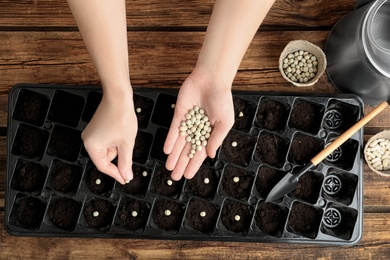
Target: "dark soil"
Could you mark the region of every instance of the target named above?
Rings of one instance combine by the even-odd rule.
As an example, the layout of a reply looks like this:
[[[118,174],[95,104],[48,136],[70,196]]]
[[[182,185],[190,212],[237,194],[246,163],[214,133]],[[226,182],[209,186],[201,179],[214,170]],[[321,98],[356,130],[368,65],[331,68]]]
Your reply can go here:
[[[39,160],[42,156],[44,152],[49,136],[48,132],[41,130],[37,128],[22,124],[18,128],[13,146],[12,152],[18,155]]]
[[[178,181],[175,181],[171,179],[171,172],[166,169],[163,165],[158,165],[155,169],[155,171],[152,183],[153,183],[153,187],[156,192],[163,195],[170,196],[174,196],[180,194],[183,184],[184,181],[182,177],[182,179]],[[168,185],[168,180],[172,180],[172,185]]]
[[[280,237],[283,231],[287,216],[287,211],[284,210],[279,206],[271,203],[263,202],[258,205],[255,217],[256,225],[263,233],[271,235]]]
[[[48,150],[48,154],[65,160],[72,161],[76,161],[80,150],[82,145],[81,135],[80,131],[58,125],[56,125],[53,130],[49,143]]]
[[[307,132],[314,134],[318,132],[321,123],[322,117],[322,113],[321,109],[318,105],[308,102],[301,100],[297,100],[292,109],[289,124],[291,127]]]
[[[288,225],[292,232],[301,235],[314,239],[317,235],[317,233],[321,219],[322,211],[303,203],[295,202],[291,208],[289,217],[288,221]]]
[[[132,199],[127,199],[121,206],[118,211],[117,216],[120,225],[128,229],[132,230],[136,230],[140,229],[141,233],[146,224],[150,210],[150,208],[146,202],[144,202]],[[137,215],[134,217],[132,214],[133,211],[137,212]]]
[[[133,164],[132,168],[134,177],[133,178],[130,182],[124,185],[123,184],[123,189],[126,193],[134,195],[145,196],[151,177],[151,173],[148,169],[138,165],[134,164]],[[143,172],[146,172],[147,176],[143,176]]]
[[[241,98],[233,97],[233,101],[235,114],[235,122],[232,128],[237,130],[242,131],[248,132],[251,128],[254,114],[254,109],[255,105],[250,103]],[[240,116],[240,111],[243,115],[244,116]]]
[[[149,152],[153,138],[151,134],[139,131],[138,132],[135,141],[135,143],[133,151],[133,159],[135,162],[144,163],[146,162],[148,158]]]
[[[95,166],[91,166],[86,172],[85,183],[89,190],[93,192],[94,193],[101,195],[109,195],[115,181],[113,178],[99,171]],[[97,184],[95,180],[100,179],[100,184]]]
[[[86,203],[86,204],[83,211],[84,218],[86,222],[89,227],[97,228],[101,228],[106,227],[111,223],[115,209],[113,205],[109,202],[103,199],[97,198],[96,198],[92,200]],[[99,214],[96,218],[93,214],[96,210]]]
[[[158,228],[163,229],[169,231],[169,230],[173,230],[177,232],[180,226],[182,218],[184,213],[184,209],[182,205],[170,200],[160,200],[158,201],[157,201],[154,207],[153,214],[153,219]],[[168,216],[165,215],[165,210],[168,210],[172,213]]]
[[[294,139],[291,144],[290,151],[290,159],[294,162],[303,165],[307,163],[323,149],[323,145],[321,140],[316,138],[304,135],[297,135]]]
[[[195,195],[203,198],[207,198],[211,199],[214,197],[215,193],[218,183],[218,177],[215,171],[207,167],[203,166],[201,166],[201,167],[194,177],[191,179],[187,180],[188,187],[191,192]],[[209,182],[207,184],[204,182],[205,178],[208,178]]]
[[[265,163],[277,167],[282,167],[285,161],[285,157],[287,153],[288,147],[287,141],[281,137],[273,134],[268,133],[264,133],[260,135],[260,136],[257,142],[255,157],[256,160],[262,163]]]
[[[227,166],[224,171],[222,179],[222,188],[225,193],[229,196],[239,199],[246,199],[249,197],[254,177],[252,173],[244,169],[232,166]],[[236,177],[240,178],[238,182],[234,182],[233,179]]]
[[[72,127],[76,127],[78,125],[84,105],[84,98],[67,92],[58,90],[55,94],[50,108],[48,118],[53,121],[67,125]]]
[[[14,112],[13,113],[13,118],[17,120],[36,125],[37,126],[41,126],[44,122],[49,105],[49,98],[42,94],[35,92],[27,90],[21,90],[19,93],[18,99],[16,103]]]
[[[174,108],[171,108],[172,104],[176,104],[176,97],[170,95],[164,94],[159,94],[158,98],[157,99],[155,108],[152,117],[152,122],[158,125],[166,127],[169,128],[174,114]]]
[[[44,217],[45,206],[39,199],[32,197],[23,197],[16,203],[15,208],[16,217],[21,224],[26,227],[34,229],[39,227],[42,221],[43,215]]]
[[[141,95],[134,94],[134,109],[141,108],[141,109],[140,113],[136,112],[136,114],[138,121],[138,127],[142,129],[143,129],[147,128],[151,115],[153,109],[154,103],[152,99],[140,96]]]
[[[256,141],[256,137],[248,135],[237,133],[239,132],[230,131],[226,138],[224,140],[221,149],[222,156],[225,161],[240,165],[241,166],[248,166],[250,162],[254,147]],[[232,146],[232,142],[237,142],[237,146],[235,147]]]
[[[87,100],[82,117],[83,121],[88,122],[91,120],[101,101],[103,95],[102,92],[92,91],[88,94]]]
[[[12,188],[22,191],[33,192],[41,190],[44,184],[47,172],[47,170],[41,165],[36,163],[30,162],[24,162],[18,161],[15,171],[12,183]]]
[[[321,189],[322,182],[322,178],[317,177],[315,173],[313,172],[308,172],[303,175],[299,178],[298,187],[291,193],[297,198],[299,198],[303,200],[313,204],[317,201],[320,189]]]
[[[283,131],[285,127],[288,115],[288,111],[285,106],[281,103],[277,101],[273,100],[265,100],[260,103],[258,111],[256,117],[258,125],[263,128],[268,130],[275,131]]]
[[[232,201],[225,201],[225,203],[222,210],[221,217],[221,221],[225,228],[230,231],[237,233],[246,233],[249,227],[251,220],[251,213],[247,206],[241,203]],[[235,217],[236,215],[240,216],[240,220],[236,222]]]
[[[214,229],[218,216],[218,208],[214,205],[207,201],[193,199],[190,202],[186,212],[185,223],[190,227],[195,230],[205,233],[212,233]],[[203,218],[200,214],[201,212],[205,212],[206,214]]]
[[[49,179],[51,187],[55,190],[64,193],[76,193],[81,177],[83,171],[82,167],[55,160],[53,164]]]
[[[73,231],[77,222],[81,207],[80,203],[71,199],[65,198],[59,198],[52,203],[49,208],[48,212],[50,221],[57,227],[64,230],[69,231]]]
[[[255,184],[257,192],[259,193],[262,198],[266,198],[274,186],[284,177],[286,173],[269,167],[263,166],[261,166],[258,171],[258,172]]]

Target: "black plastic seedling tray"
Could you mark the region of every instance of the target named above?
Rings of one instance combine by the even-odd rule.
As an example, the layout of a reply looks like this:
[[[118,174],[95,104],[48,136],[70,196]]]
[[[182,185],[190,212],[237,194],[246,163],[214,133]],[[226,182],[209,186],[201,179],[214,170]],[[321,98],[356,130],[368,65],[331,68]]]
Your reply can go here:
[[[351,95],[319,96],[274,93],[244,92],[234,92],[235,123],[219,150],[215,159],[206,159],[202,167],[192,180],[181,180],[168,185],[170,174],[164,167],[166,157],[162,149],[173,114],[177,91],[156,89],[134,89],[135,107],[142,110],[137,114],[139,127],[134,150],[134,180],[126,185],[121,185],[95,168],[82,145],[80,134],[90,120],[102,97],[101,89],[97,87],[20,84],[14,87],[9,95],[8,142],[5,226],[10,234],[24,236],[108,237],[263,242],[352,245],[358,242],[362,235],[363,209],[363,169],[362,162],[363,128],[359,131],[315,168],[301,177],[298,188],[277,201],[266,203],[265,198],[274,185],[288,172],[298,170],[329,143],[363,116],[363,103],[359,97]],[[231,142],[238,142],[234,148]]]

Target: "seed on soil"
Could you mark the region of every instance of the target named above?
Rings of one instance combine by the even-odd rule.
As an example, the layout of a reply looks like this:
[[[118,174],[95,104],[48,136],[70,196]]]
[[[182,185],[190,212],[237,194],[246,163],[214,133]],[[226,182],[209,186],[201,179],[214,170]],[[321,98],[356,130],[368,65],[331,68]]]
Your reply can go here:
[[[244,116],[243,112],[240,111],[239,113],[239,117],[243,117]]]
[[[137,211],[132,211],[132,213],[131,213],[133,217],[137,217],[138,214]]]
[[[239,182],[239,177],[234,177],[233,180],[235,183]]]
[[[96,185],[100,185],[101,183],[101,179],[96,179],[95,182]]]
[[[142,176],[147,177],[148,174],[147,171],[143,171],[142,174]]]
[[[136,112],[139,113],[141,113],[142,109],[140,108],[136,108]]]
[[[170,186],[172,186],[173,182],[172,180],[167,180],[167,184]]]
[[[99,212],[98,211],[94,211],[93,214],[94,217],[98,217],[99,216]]]
[[[235,215],[235,218],[234,216],[235,221],[239,221],[240,220],[240,216],[239,215]]]
[[[236,147],[237,146],[237,142],[235,141],[234,140],[231,144],[232,147]]]
[[[166,216],[170,216],[171,215],[171,211],[167,209],[167,210],[164,211],[164,213]]]
[[[206,213],[207,212],[204,211],[200,212],[200,216],[203,217],[207,216],[206,215]]]
[[[174,109],[175,108],[175,104],[171,104],[171,108]]]
[[[208,184],[209,182],[209,178],[205,178],[204,181],[205,184]]]

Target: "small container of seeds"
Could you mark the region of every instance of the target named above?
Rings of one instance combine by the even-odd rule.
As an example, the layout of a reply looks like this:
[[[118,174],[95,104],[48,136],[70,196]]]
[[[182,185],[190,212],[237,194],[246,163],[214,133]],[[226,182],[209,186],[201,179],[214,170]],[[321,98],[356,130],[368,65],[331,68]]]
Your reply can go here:
[[[279,60],[279,69],[283,77],[294,85],[298,87],[312,86],[316,83],[325,70],[327,65],[326,57],[322,49],[308,41],[304,40],[295,40],[289,42],[284,49],[281,54]]]
[[[364,156],[367,163],[370,169],[376,173],[380,175],[390,177],[390,130],[387,130],[380,132],[370,138],[367,142],[364,149]]]

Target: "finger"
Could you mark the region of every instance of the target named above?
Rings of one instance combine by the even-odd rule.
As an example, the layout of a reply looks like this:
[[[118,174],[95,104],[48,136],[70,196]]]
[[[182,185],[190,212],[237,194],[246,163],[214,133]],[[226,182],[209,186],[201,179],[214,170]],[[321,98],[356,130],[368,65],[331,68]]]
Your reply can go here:
[[[189,155],[191,146],[190,143],[187,143],[182,150],[176,165],[171,174],[171,178],[176,181],[180,180],[183,175],[186,168],[190,160]]]
[[[133,149],[126,145],[121,145],[118,149],[118,168],[121,175],[124,180],[125,178],[126,183],[130,182],[133,178],[132,165],[132,155]]]
[[[101,170],[95,165],[99,171],[103,172],[108,175],[110,176],[120,183],[120,184],[125,185],[126,183],[125,179],[122,176],[119,171],[117,166],[114,164],[110,162],[108,166],[106,167],[105,167],[104,171]]]
[[[173,148],[173,149],[169,155],[166,162],[166,168],[171,171],[175,168],[179,158],[187,142],[186,142],[185,138],[180,136],[177,140]]]
[[[210,158],[214,158],[216,154],[217,149],[219,148],[230,130],[231,127],[221,122],[220,123],[216,123],[212,131],[206,147],[207,153]]]
[[[197,151],[195,155],[190,161],[186,168],[184,173],[184,177],[188,179],[192,179],[199,169],[206,158],[207,156],[206,149],[202,149],[202,151]]]
[[[164,144],[163,150],[165,154],[170,154],[174,148],[176,142],[179,137],[179,129],[181,122],[180,117],[178,116],[176,116],[176,111],[175,114],[172,120],[170,128],[168,132],[168,134]]]
[[[91,159],[94,164],[99,171],[106,174],[110,176],[120,183],[124,185],[125,184],[125,180],[124,179],[121,175],[119,171],[117,166],[112,163],[110,158],[115,158],[117,153],[112,150],[108,149],[106,155],[100,156],[97,154],[90,153],[90,157]]]

